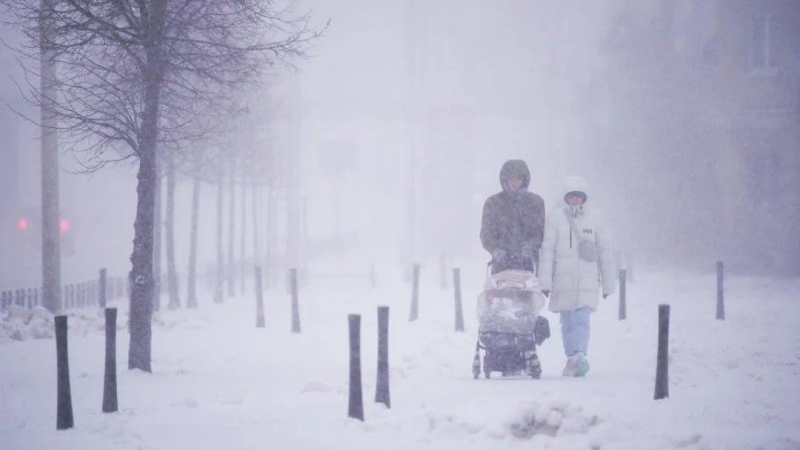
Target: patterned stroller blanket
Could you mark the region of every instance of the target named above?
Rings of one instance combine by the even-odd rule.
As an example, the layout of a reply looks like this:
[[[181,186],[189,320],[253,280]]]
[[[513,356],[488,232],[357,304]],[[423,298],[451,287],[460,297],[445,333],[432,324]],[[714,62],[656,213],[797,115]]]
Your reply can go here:
[[[545,303],[545,299],[539,287],[539,281],[533,272],[518,270],[509,270],[488,276],[483,292],[478,296],[476,309],[479,322],[479,333],[492,332],[522,334],[528,335],[533,333],[539,312]]]

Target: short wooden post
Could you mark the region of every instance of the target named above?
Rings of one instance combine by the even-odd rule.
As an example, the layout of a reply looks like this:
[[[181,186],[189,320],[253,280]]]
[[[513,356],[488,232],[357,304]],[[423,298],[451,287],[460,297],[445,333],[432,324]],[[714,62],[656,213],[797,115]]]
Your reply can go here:
[[[670,306],[662,304],[658,308],[658,336],[657,359],[655,390],[654,398],[657,400],[669,397],[668,388],[668,349],[669,327]]]
[[[716,315],[716,320],[725,320],[724,294],[723,279],[723,261],[716,261],[717,285],[717,292]]]
[[[377,371],[377,378],[375,400],[376,403],[383,403],[387,408],[391,408],[390,396],[389,377],[388,354],[388,330],[389,306],[378,306],[378,348]]]
[[[626,279],[627,273],[625,269],[619,270],[619,301],[618,320],[626,320]]]
[[[453,268],[453,275],[455,310],[455,332],[464,332],[464,323],[462,301],[461,287],[460,280],[460,268]]]
[[[362,421],[364,420],[361,375],[360,346],[360,315],[348,314],[349,334],[350,363],[349,380],[349,397],[348,416]]]
[[[104,383],[102,406],[102,412],[106,413],[118,411],[117,392],[116,348],[116,328],[117,308],[105,308],[105,331],[106,337]]]
[[[297,269],[292,267],[290,270],[290,280],[291,302],[291,310],[292,318],[291,331],[294,333],[301,333],[301,328],[299,310],[298,288]]]
[[[107,287],[107,270],[104,268],[100,269],[99,278],[99,285],[98,289],[99,293],[99,305],[102,309],[106,307],[108,298],[107,297],[108,290]]]
[[[71,396],[68,357],[67,326],[67,316],[63,315],[54,316],[56,340],[57,360],[57,429],[60,430],[71,428],[74,426]]]
[[[265,327],[264,305],[263,300],[263,291],[262,270],[261,266],[255,266],[255,280],[256,302],[256,313],[257,317],[256,322],[256,327],[262,328]]]
[[[418,318],[418,302],[419,286],[420,264],[413,264],[413,270],[412,299],[410,313],[409,317],[409,321],[416,321]]]

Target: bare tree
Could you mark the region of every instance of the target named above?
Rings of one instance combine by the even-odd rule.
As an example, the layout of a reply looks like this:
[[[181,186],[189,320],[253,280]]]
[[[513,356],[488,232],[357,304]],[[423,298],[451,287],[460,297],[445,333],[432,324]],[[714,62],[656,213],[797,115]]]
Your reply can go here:
[[[217,165],[213,163],[211,156],[215,155],[210,146],[206,145],[191,152],[184,152],[183,165],[175,169],[183,172],[192,182],[192,194],[190,220],[190,228],[189,255],[187,277],[187,308],[198,308],[196,288],[197,278],[197,251],[199,227],[199,213],[202,182],[215,182],[217,177],[218,169]]]
[[[51,51],[60,73],[54,82],[59,98],[57,103],[40,89],[32,89],[33,101],[47,107],[59,121],[58,127],[73,150],[82,152],[88,169],[98,169],[108,161],[130,158],[138,159],[137,211],[134,226],[131,279],[129,368],[151,371],[151,321],[154,291],[153,268],[153,241],[157,151],[167,151],[185,141],[202,137],[225,112],[231,89],[241,89],[253,82],[268,64],[303,55],[306,47],[320,32],[308,27],[308,16],[292,18],[283,10],[276,10],[270,0],[219,0],[213,1],[179,0],[96,1],[86,0],[1,0],[16,17],[31,42],[30,49]],[[45,39],[38,24],[41,18],[51,23],[49,39]],[[129,151],[118,153],[108,152],[120,143],[126,143]]]
[[[224,275],[223,232],[223,219],[224,189],[225,173],[223,166],[219,166],[217,183],[216,234],[217,234],[216,243],[217,250],[216,255],[216,278],[214,294],[214,302],[219,303],[223,301],[224,296],[223,291]]]
[[[159,311],[161,307],[162,279],[162,259],[163,253],[162,249],[163,235],[163,209],[162,178],[157,167],[156,171],[157,173],[155,180],[154,193],[153,244],[153,290],[154,294],[152,303],[154,311]]]
[[[167,165],[165,177],[167,186],[167,196],[164,225],[165,226],[167,269],[168,307],[170,309],[178,309],[181,305],[179,295],[179,291],[177,270],[175,254],[175,203],[176,177],[175,158],[173,152],[167,152],[166,157],[166,165]]]
[[[227,293],[230,298],[236,294],[235,289],[235,276],[234,259],[235,233],[235,215],[236,193],[237,157],[239,153],[235,153],[233,158],[229,159],[230,168],[229,173],[229,193],[228,240],[227,267],[226,271],[227,283]]]
[[[196,293],[196,280],[198,229],[198,220],[200,200],[201,180],[198,174],[192,178],[192,202],[191,207],[190,234],[189,267],[187,275],[187,308],[198,308]]]
[[[57,119],[51,112],[52,106],[48,104],[41,107],[41,176],[42,256],[42,288],[43,304],[49,311],[54,313],[61,309],[61,282],[59,217],[60,213],[59,200],[59,165],[58,138],[56,129]],[[40,22],[41,43],[40,48],[40,89],[46,102],[52,102],[55,98],[55,82],[56,78],[53,52],[49,48],[51,23],[43,17]]]

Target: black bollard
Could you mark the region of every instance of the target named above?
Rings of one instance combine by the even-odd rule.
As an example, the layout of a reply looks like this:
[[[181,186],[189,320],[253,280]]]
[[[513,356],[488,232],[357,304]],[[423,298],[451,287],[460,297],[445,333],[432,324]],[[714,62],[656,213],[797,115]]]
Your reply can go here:
[[[99,305],[101,308],[105,308],[107,304],[107,272],[105,268],[100,269],[98,290],[99,290]]]
[[[669,397],[668,388],[668,346],[670,306],[661,304],[658,310],[658,320],[659,322],[658,333],[657,366],[656,371],[655,392],[654,397],[656,400]]]
[[[105,315],[106,348],[105,357],[105,362],[104,385],[102,405],[102,409],[103,413],[114,412],[118,411],[117,392],[116,350],[116,328],[117,308],[105,308]]]
[[[377,378],[375,400],[376,403],[383,403],[387,408],[391,407],[390,397],[389,378],[388,353],[388,330],[389,306],[380,306],[378,309],[378,350],[377,373]]]
[[[255,282],[257,318],[256,323],[256,327],[262,328],[265,327],[265,320],[263,298],[263,293],[262,270],[261,266],[255,266]]]
[[[299,311],[298,286],[297,273],[297,269],[293,267],[290,271],[290,278],[291,304],[292,321],[291,330],[294,333],[300,333],[301,329]]]
[[[67,327],[67,316],[63,315],[54,316],[55,325],[57,358],[57,429],[60,430],[72,428],[74,425],[71,399],[68,356]]]
[[[460,268],[453,268],[453,274],[455,310],[455,332],[464,332],[464,325],[462,301],[460,278]]]
[[[723,285],[723,261],[716,261],[717,283],[717,294],[716,315],[716,319],[721,320],[725,320],[724,296]]]
[[[362,421],[364,420],[361,375],[360,346],[360,315],[352,314],[348,315],[349,333],[350,362],[349,383],[349,399],[348,416]]]
[[[420,264],[413,264],[413,275],[412,296],[411,311],[410,309],[409,321],[414,321],[418,319],[418,300],[419,286]]]
[[[625,269],[619,270],[619,303],[618,320],[626,320],[626,277],[627,273]]]

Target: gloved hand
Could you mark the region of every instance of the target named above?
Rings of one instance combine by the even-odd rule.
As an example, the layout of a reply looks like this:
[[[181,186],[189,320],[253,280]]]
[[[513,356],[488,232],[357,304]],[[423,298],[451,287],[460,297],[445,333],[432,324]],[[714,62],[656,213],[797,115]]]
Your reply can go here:
[[[508,256],[506,251],[505,250],[501,248],[497,248],[492,251],[492,257],[494,262],[501,263],[506,260],[507,256]]]
[[[530,255],[533,254],[533,243],[529,242],[523,244],[521,249],[522,253],[526,255]]]
[[[535,261],[536,259],[534,256],[534,248],[532,243],[524,243],[521,249],[522,258],[531,261]]]
[[[548,298],[550,297],[550,290],[543,290],[541,291],[544,296]]]

